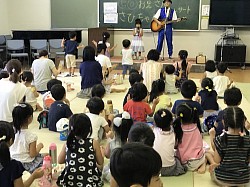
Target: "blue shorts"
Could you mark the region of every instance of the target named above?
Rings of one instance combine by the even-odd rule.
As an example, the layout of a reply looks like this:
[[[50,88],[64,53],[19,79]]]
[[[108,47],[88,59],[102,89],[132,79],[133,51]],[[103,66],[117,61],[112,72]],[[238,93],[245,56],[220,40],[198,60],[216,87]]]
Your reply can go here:
[[[131,71],[130,70],[132,69],[132,65],[122,65],[123,70],[122,74],[124,75],[127,74],[127,70]]]

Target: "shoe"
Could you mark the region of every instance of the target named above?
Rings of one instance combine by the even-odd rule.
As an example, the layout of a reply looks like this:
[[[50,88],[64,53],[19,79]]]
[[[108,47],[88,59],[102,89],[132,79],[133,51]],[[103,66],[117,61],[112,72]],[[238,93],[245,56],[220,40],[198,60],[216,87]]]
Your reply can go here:
[[[169,56],[169,59],[173,59],[172,56]]]
[[[70,76],[75,77],[77,76],[73,74]]]
[[[164,61],[164,57],[162,57],[161,60]]]
[[[242,66],[241,69],[244,70],[247,68],[244,66]]]
[[[70,76],[72,75],[69,74],[65,75],[65,77],[72,77]]]

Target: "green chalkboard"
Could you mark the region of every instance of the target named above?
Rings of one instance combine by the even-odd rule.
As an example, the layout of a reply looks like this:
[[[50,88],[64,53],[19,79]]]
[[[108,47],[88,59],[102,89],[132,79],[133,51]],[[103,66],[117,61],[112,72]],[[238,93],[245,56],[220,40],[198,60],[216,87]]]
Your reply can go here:
[[[125,29],[130,29],[134,27],[134,20],[139,17],[142,21],[143,28],[150,28],[150,23],[154,15],[157,11],[162,5],[162,0],[99,0],[99,27],[111,27]],[[173,0],[172,8],[175,9],[178,17],[187,17],[188,20],[185,22],[175,23],[173,27],[179,30],[199,30],[199,18],[200,0]],[[103,7],[104,2],[117,2],[118,16],[118,24],[110,24],[104,23],[104,5]]]
[[[97,27],[98,25],[98,0],[51,0],[51,27],[54,28],[90,28]]]

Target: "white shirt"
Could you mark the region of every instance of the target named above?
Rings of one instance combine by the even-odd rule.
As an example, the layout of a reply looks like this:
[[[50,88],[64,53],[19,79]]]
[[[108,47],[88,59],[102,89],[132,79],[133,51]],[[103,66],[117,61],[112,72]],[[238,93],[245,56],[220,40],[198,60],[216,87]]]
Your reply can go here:
[[[213,81],[213,78],[217,76],[217,74],[218,76],[217,71],[212,72],[206,71],[205,70],[206,77],[212,79]]]
[[[106,55],[100,54],[97,55],[99,56],[95,57],[95,60],[99,62],[102,67],[106,66],[108,68],[112,67],[112,63],[111,65],[110,57],[109,59]]]
[[[18,131],[15,135],[15,140],[13,144],[10,148],[10,150],[11,158],[19,161],[23,163],[27,163],[31,162],[36,158],[31,158],[29,154],[29,148],[30,144],[36,141],[37,141],[38,138],[37,135],[34,134],[28,131],[30,130],[27,129],[21,129],[21,130],[20,134]]]
[[[219,75],[213,78],[214,89],[217,93],[219,97],[224,97],[224,93],[230,83],[230,79],[226,76],[222,75]]]
[[[108,124],[104,117],[94,114],[90,113],[86,113],[86,114],[90,119],[92,126],[92,135],[89,137],[94,139],[97,140],[98,140],[98,132],[102,126],[103,127],[104,127],[108,125]]]
[[[152,84],[153,81],[160,79],[160,74],[162,70],[163,66],[162,63],[156,61],[150,60],[144,63],[141,63],[141,69],[140,67],[142,74],[143,78],[144,78],[143,82],[147,88],[149,92],[151,92]]]
[[[133,56],[133,50],[131,49],[122,49],[122,65],[133,65],[133,59],[132,54]]]
[[[33,90],[32,92],[32,87],[27,87],[26,94],[25,93],[26,97],[26,102],[30,104],[33,108],[35,110],[36,109],[37,99],[35,96]],[[34,90],[34,87],[33,88]]]
[[[154,126],[153,131],[155,135],[155,139],[153,147],[159,154],[161,156],[162,162],[162,167],[169,167],[174,165],[175,163],[175,153],[174,149],[175,143],[175,135],[173,129],[172,129],[169,131],[161,131],[163,130],[157,127],[155,127]]]
[[[165,92],[168,93],[178,93],[178,91],[176,87],[175,86],[176,79],[176,75],[172,74],[166,74],[165,77]]]
[[[34,60],[31,67],[34,77],[34,84],[38,91],[43,91],[47,90],[47,84],[52,78],[52,69],[55,68],[55,65],[53,61],[47,58],[40,58],[35,60]]]
[[[108,42],[105,43],[107,48],[108,48],[112,45]],[[98,44],[103,44],[103,41],[99,41]]]
[[[11,122],[13,121],[12,114],[13,108],[14,110],[15,105],[22,101],[23,97],[24,98],[26,91],[27,87],[19,82],[15,83],[14,83],[8,80],[10,79],[8,78],[4,79],[1,79],[0,82],[0,89],[1,87],[0,96],[0,120],[4,121]]]
[[[161,9],[159,9],[153,17],[157,19],[160,17]],[[176,12],[174,9],[173,16],[172,20],[177,20],[178,19],[177,16]],[[166,16],[167,18],[169,15],[170,8],[167,9],[167,11],[165,6]]]

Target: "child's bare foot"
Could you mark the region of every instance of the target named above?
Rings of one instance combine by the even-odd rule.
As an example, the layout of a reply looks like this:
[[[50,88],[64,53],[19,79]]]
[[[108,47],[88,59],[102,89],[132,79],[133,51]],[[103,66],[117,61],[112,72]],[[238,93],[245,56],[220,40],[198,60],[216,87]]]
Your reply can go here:
[[[204,174],[206,171],[206,163],[204,163],[198,168],[197,173],[202,174]]]

